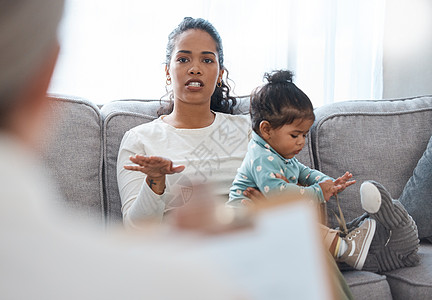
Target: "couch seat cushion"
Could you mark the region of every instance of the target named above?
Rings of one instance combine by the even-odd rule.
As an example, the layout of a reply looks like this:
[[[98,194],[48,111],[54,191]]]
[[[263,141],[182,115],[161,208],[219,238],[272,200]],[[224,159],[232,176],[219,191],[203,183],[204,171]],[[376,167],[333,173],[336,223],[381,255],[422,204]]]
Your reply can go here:
[[[353,295],[355,300],[375,300],[383,300],[392,299],[392,295],[390,291],[390,288],[386,280],[386,276],[364,271],[344,271],[343,274],[348,285]]]
[[[390,272],[385,273],[393,295],[393,299],[432,299],[432,244],[425,242],[420,245],[419,251],[420,259],[420,265],[414,267],[398,269]]]

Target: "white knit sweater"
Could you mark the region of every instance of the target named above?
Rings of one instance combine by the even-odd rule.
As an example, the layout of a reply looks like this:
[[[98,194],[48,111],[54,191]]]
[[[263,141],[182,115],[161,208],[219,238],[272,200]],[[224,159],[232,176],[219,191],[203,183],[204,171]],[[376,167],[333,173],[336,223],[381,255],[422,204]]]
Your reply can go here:
[[[216,113],[215,121],[209,126],[197,129],[179,129],[165,123],[162,117],[148,123],[140,125],[126,132],[123,138],[118,155],[117,170],[118,183],[122,204],[122,211],[125,224],[133,226],[134,221],[142,220],[149,217],[162,219],[165,212],[183,205],[190,199],[192,184],[211,184],[214,196],[227,202],[229,190],[238,168],[241,164],[247,150],[247,146],[251,131],[250,120],[249,116]],[[179,174],[167,175],[166,189],[162,195],[155,194],[145,182],[146,175],[140,172],[127,170],[122,167],[132,164],[128,158],[134,154],[155,155],[165,157],[172,160],[175,165],[186,165],[185,170]]]

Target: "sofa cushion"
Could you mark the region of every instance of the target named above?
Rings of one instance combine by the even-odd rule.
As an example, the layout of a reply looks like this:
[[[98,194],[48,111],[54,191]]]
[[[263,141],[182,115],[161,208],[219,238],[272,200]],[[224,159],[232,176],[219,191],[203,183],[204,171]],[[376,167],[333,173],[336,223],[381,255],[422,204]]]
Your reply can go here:
[[[122,100],[112,102],[107,104],[102,107],[101,112],[103,120],[104,158],[104,172],[105,184],[106,206],[107,221],[110,223],[116,223],[121,220],[121,202],[117,184],[116,171],[117,157],[120,144],[124,134],[128,130],[143,123],[149,122],[157,118],[157,111],[160,106],[160,101],[156,100]],[[303,151],[298,156],[298,160],[309,166],[313,165],[312,152],[307,141]],[[234,110],[234,114],[249,114],[249,97],[241,97]]]
[[[57,183],[61,192],[64,196],[67,208],[83,217],[96,218],[102,225],[104,220],[103,203],[102,162],[102,150],[101,127],[102,123],[99,108],[88,101],[81,99],[64,98],[53,96],[49,98],[51,111],[46,118],[49,131],[42,142],[44,157],[49,173]]]
[[[392,294],[388,283],[386,279],[386,276],[364,271],[346,271],[342,273],[353,295],[355,300],[374,300],[372,299],[381,300],[392,299]]]
[[[338,196],[347,221],[363,213],[360,202],[359,190],[360,184],[366,180],[374,180],[384,185],[394,198],[398,198],[423,153],[432,134],[432,97],[425,96],[407,99],[371,101],[350,101],[330,104],[319,108],[315,111],[317,118],[311,130],[311,136],[315,158],[316,168],[333,177],[338,177],[346,171],[352,172],[357,184],[347,189]],[[332,213],[329,213],[329,226],[338,226]],[[332,198],[328,204],[328,209],[336,211],[335,202]]]
[[[157,118],[157,111],[160,106],[160,101],[155,101],[122,100],[124,101],[115,101],[107,104],[102,107],[101,112],[103,119],[104,163],[105,195],[105,205],[107,220],[107,224],[115,224],[122,220],[121,207],[121,202],[117,182],[117,157],[121,141],[126,131],[141,124],[149,122]]]
[[[414,219],[418,228],[419,239],[428,238],[432,240],[432,181],[432,138],[431,136],[427,148],[423,154],[414,170],[413,174],[406,184],[399,200]]]
[[[432,294],[432,244],[425,242],[420,245],[418,255],[419,253],[421,261],[420,265],[414,267],[398,269],[387,273],[385,273],[393,295],[393,299],[430,299]]]

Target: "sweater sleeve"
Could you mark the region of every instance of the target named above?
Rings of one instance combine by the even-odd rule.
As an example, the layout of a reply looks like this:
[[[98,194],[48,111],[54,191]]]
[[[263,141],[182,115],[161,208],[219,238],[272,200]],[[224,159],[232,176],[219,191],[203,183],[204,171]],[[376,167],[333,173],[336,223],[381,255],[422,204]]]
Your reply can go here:
[[[128,131],[124,136],[121,143],[118,155],[117,166],[117,178],[122,207],[123,222],[126,226],[135,227],[133,223],[147,219],[153,219],[162,220],[165,209],[164,194],[160,195],[153,192],[145,182],[146,174],[136,171],[125,170],[123,166],[132,164],[129,158],[131,155],[140,154],[145,155],[145,149],[138,139],[133,131]]]
[[[333,178],[321,172],[314,169],[312,169],[304,165],[297,161],[296,163],[297,163],[299,170],[299,176],[298,180],[299,184],[303,185],[304,186],[311,186],[319,183],[326,180],[334,180]]]
[[[267,157],[261,157],[254,161],[252,169],[253,176],[259,190],[266,196],[270,196],[277,193],[289,193],[294,195],[297,194],[304,195],[320,203],[324,203],[325,201],[320,186],[316,183],[309,186],[300,186],[295,183],[289,183],[281,179],[276,178],[275,174],[279,172],[280,167],[277,163],[270,159],[272,156]]]

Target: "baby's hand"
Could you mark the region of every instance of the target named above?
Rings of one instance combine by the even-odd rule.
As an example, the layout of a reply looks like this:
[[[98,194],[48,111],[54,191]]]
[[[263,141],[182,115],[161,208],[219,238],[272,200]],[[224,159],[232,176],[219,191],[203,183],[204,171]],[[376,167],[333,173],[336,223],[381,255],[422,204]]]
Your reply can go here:
[[[357,182],[354,180],[350,180],[353,176],[351,173],[347,172],[344,175],[338,178],[334,181],[334,184],[337,186],[341,186],[341,188],[336,192],[338,193],[342,192],[345,188]]]
[[[320,185],[325,201],[329,201],[330,197],[337,193],[342,189],[342,185],[337,185],[335,184],[336,180],[334,181],[333,181],[330,179],[318,183]]]
[[[341,192],[347,187],[357,182],[354,180],[349,180],[351,179],[353,175],[351,173],[347,172],[342,176],[333,181],[331,180],[327,180],[320,183],[319,184],[322,190],[324,198],[328,202],[331,196]]]

